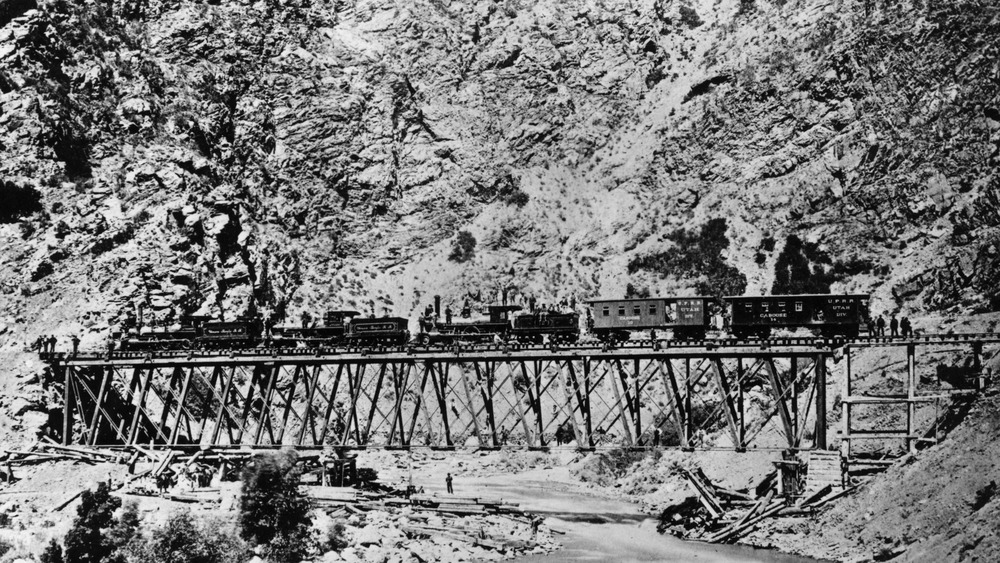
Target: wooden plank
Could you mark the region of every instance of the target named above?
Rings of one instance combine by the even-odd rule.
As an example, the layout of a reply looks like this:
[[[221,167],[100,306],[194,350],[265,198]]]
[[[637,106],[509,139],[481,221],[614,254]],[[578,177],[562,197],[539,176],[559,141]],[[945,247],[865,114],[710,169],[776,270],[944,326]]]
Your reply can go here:
[[[732,392],[725,375],[724,369],[720,359],[715,359],[711,364],[719,389],[723,396],[724,409],[734,448],[741,449],[744,445],[741,443],[739,430],[737,426],[737,417],[733,400]]]
[[[113,374],[113,368],[109,366],[106,370],[97,396],[95,399],[95,407],[89,433],[89,441],[91,445],[95,445],[97,440],[99,424],[103,410],[103,403],[109,384],[111,378]]]
[[[176,445],[178,441],[177,434],[181,419],[185,411],[185,403],[190,388],[190,384],[195,367],[188,368],[187,374],[184,380],[180,397],[178,401],[177,413],[169,435],[171,445]],[[189,435],[188,439],[194,438]]]
[[[796,437],[796,433],[793,426],[792,419],[784,396],[785,392],[784,387],[781,382],[774,364],[773,359],[766,359],[765,365],[777,405],[778,411],[784,427],[789,447],[792,448],[796,447],[795,441]]]
[[[688,448],[688,440],[686,424],[687,415],[681,397],[671,361],[668,359],[660,361],[667,366],[665,370],[661,368],[660,373],[666,393],[671,403],[681,448]]]
[[[468,372],[464,369],[460,369],[463,386],[466,397],[472,413],[472,421],[475,428],[477,442],[480,447],[484,446],[481,427],[479,423],[477,413],[475,411],[473,397],[468,379]],[[478,373],[478,364],[474,364]],[[494,433],[494,443],[495,441],[495,431]]]
[[[276,445],[282,445],[284,434],[286,430],[289,416],[291,412],[297,386],[300,375],[305,381],[308,377],[305,374],[306,366],[300,365],[295,367],[293,374],[293,379],[289,388],[288,394],[286,398],[281,420],[281,424],[276,439]],[[304,422],[301,426],[305,427]]]
[[[786,507],[783,500],[779,500],[773,502],[763,513],[745,522],[741,526],[723,531],[707,538],[705,540],[714,543],[731,540],[752,528],[764,519],[774,515]]]
[[[699,497],[700,501],[713,518],[720,518],[724,513],[724,511],[712,492],[707,485],[700,480],[698,476],[691,472],[686,470],[682,470],[683,474],[686,478]]]

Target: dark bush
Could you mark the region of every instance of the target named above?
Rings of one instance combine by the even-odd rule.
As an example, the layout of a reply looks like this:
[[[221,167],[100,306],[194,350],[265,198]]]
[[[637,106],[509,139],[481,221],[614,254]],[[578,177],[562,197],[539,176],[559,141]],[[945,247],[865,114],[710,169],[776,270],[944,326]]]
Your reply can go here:
[[[0,185],[0,223],[12,223],[27,215],[42,211],[41,194],[34,188],[30,186],[20,186],[9,181],[2,181]]]
[[[711,219],[697,231],[679,229],[666,237],[676,245],[669,251],[633,258],[628,265],[628,272],[632,274],[639,270],[658,272],[663,276],[673,276],[677,278],[692,277],[702,278],[696,283],[697,291],[704,295],[716,296],[731,295],[741,295],[745,289],[747,281],[745,275],[725,262],[722,254],[729,245],[729,241],[726,236],[727,224],[725,219]]]
[[[58,542],[53,538],[42,553],[40,559],[40,563],[64,563],[63,552],[62,548]]]
[[[772,289],[772,294],[778,295],[791,294],[828,294],[832,283],[842,278],[835,268],[828,268],[831,263],[829,256],[818,248],[818,245],[801,241],[796,235],[789,235],[786,239],[785,247],[779,255],[775,265],[775,279]]]
[[[164,525],[154,530],[149,537],[132,551],[130,560],[160,563],[241,563],[248,560],[252,555],[246,543],[240,539],[233,528],[220,521],[212,521],[205,523],[196,522],[193,516],[187,511],[173,513]]]
[[[113,514],[122,504],[121,499],[111,496],[107,483],[101,482],[95,491],[85,490],[81,497],[81,503],[77,510],[77,516],[65,539],[65,563],[101,563],[109,559],[118,547],[106,533],[116,522]]]
[[[524,207],[529,200],[529,196],[518,188],[515,188],[505,195],[503,201],[509,205],[513,205],[519,208]]]
[[[251,464],[246,467],[242,475],[242,491],[239,522],[241,537],[253,544],[264,546],[269,559],[280,562],[301,560],[310,547],[309,530],[311,522],[309,501],[298,489],[298,472],[295,468],[297,457],[293,450],[256,456]]]
[[[631,283],[627,283],[626,290],[624,298],[627,299],[637,298],[641,299],[650,298],[650,293],[648,287],[637,288]]]
[[[325,549],[339,552],[349,546],[349,543],[346,536],[346,526],[344,522],[340,520],[336,520],[331,525],[327,532]]]
[[[691,28],[695,28],[702,25],[703,21],[693,8],[686,6],[680,6],[679,13],[681,22]]]
[[[475,249],[477,242],[473,235],[467,231],[463,230],[458,232],[449,260],[461,263],[465,262],[473,258],[475,254]]]

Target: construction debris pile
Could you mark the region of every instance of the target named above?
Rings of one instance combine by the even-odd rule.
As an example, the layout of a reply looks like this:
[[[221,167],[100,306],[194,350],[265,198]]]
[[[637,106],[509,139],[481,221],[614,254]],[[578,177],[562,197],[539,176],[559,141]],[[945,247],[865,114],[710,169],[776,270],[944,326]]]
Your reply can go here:
[[[793,456],[774,462],[777,468],[752,489],[732,490],[713,484],[700,469],[680,470],[694,494],[665,509],[660,517],[659,531],[685,539],[692,539],[714,543],[735,543],[771,518],[809,516],[832,501],[853,491],[856,487],[842,487],[839,476],[826,468],[831,459],[814,452],[813,472],[805,476],[805,464]]]

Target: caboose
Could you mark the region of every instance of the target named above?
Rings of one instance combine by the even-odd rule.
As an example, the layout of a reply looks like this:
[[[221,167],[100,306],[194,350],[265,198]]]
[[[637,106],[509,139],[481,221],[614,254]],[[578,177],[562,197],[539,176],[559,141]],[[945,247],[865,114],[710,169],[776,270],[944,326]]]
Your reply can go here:
[[[773,329],[788,329],[807,328],[826,337],[841,336],[853,338],[858,336],[861,326],[867,323],[869,318],[869,294],[802,294],[800,295],[738,296],[724,297],[731,311],[731,331],[736,338],[756,337],[768,339]]]
[[[628,341],[631,331],[672,330],[674,339],[705,339],[710,320],[709,305],[711,298],[700,296],[693,297],[681,297],[605,300],[593,300],[587,301],[591,308],[593,319],[592,332],[603,341]]]

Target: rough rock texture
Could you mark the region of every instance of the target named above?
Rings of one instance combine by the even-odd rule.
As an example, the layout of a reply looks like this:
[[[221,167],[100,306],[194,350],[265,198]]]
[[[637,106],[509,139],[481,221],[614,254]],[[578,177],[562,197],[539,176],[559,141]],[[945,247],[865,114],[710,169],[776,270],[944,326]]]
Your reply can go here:
[[[836,290],[873,292],[877,311],[966,313],[997,309],[1000,266],[1000,100],[998,96],[1000,9],[982,0],[537,0],[276,0],[208,2],[189,0],[6,0],[0,4],[0,351],[8,373],[34,376],[42,371],[27,349],[39,335],[83,335],[83,347],[97,347],[129,309],[139,309],[147,320],[195,310],[232,317],[259,307],[289,314],[345,307],[410,316],[436,292],[455,300],[509,286],[544,301],[624,294],[627,286],[660,294],[729,288],[768,292],[788,234],[804,240]],[[45,393],[5,377],[6,397],[27,393],[29,400],[5,403],[5,414],[45,416]],[[710,267],[664,258],[707,231]],[[477,240],[473,257],[460,263],[448,259],[459,230]],[[32,439],[15,416],[0,417],[0,434]],[[699,229],[723,218],[725,231]]]

